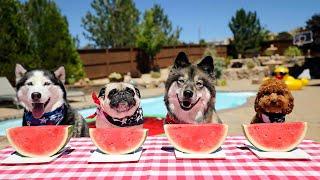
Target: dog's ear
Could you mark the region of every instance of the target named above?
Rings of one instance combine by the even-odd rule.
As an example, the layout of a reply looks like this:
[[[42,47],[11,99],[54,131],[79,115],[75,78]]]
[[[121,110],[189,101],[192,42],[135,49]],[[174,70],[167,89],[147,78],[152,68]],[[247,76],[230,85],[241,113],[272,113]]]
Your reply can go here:
[[[261,112],[261,108],[259,104],[259,101],[261,97],[261,93],[260,90],[259,90],[256,96],[254,106],[255,112],[257,113]]]
[[[174,62],[174,64],[173,68],[182,68],[190,66],[192,64],[189,61],[188,57],[187,56],[184,52],[179,52],[179,53],[176,58]]]
[[[16,64],[15,69],[16,83],[22,78],[27,71],[21,64]]]
[[[289,90],[288,89],[286,93],[288,94],[284,97],[288,98],[288,102],[289,100],[288,105],[288,106],[284,111],[283,113],[286,114],[290,114],[292,111],[294,107],[294,98]]]
[[[137,87],[133,87],[135,88],[135,91],[138,97],[141,98],[141,95],[139,89]]]
[[[60,66],[54,73],[57,78],[64,84],[65,82],[66,74],[64,66]]]
[[[197,66],[205,72],[209,74],[212,77],[214,77],[214,69],[213,58],[210,56],[206,56],[206,57],[202,59],[200,63],[197,64]]]

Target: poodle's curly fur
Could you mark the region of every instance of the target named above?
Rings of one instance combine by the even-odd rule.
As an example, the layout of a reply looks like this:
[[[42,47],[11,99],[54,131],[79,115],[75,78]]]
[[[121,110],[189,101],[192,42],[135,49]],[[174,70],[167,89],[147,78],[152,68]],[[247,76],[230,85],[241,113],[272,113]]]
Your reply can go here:
[[[290,91],[287,86],[282,80],[274,79],[269,79],[265,81],[264,81],[260,87],[256,97],[255,102],[254,109],[255,107],[256,114],[251,123],[263,123],[263,121],[261,117],[261,114],[271,114],[269,113],[277,114],[281,114],[286,115],[292,112],[294,105],[294,99]]]

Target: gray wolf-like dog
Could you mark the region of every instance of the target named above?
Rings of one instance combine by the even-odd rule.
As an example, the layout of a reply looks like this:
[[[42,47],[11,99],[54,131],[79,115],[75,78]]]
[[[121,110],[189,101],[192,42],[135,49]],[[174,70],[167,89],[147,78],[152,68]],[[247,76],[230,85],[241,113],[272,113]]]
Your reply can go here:
[[[180,52],[177,56],[171,69],[167,80],[165,84],[165,95],[164,99],[168,112],[165,123],[185,123],[196,124],[217,122],[222,123],[215,110],[216,92],[214,84],[215,80],[214,67],[213,60],[211,56],[204,57],[198,64],[191,64],[187,56],[184,52]]]

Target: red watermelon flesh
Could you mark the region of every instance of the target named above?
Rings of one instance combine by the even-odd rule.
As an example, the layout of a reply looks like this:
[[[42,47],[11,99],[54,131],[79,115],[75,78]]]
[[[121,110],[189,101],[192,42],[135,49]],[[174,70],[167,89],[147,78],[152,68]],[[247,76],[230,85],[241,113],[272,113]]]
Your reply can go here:
[[[251,144],[257,148],[264,151],[274,151],[278,152],[289,151],[297,147],[301,142],[304,138],[307,130],[307,122],[287,122],[285,123],[263,123],[257,124],[243,125],[244,133],[246,137]]]
[[[7,137],[9,142],[14,149],[19,153],[24,156],[31,157],[50,157],[58,152],[67,144],[70,139],[72,130],[72,126],[54,126],[48,125],[46,126],[29,126],[10,128],[6,130]]]
[[[225,139],[228,131],[228,126],[224,124],[165,124],[164,129],[165,133],[169,141],[174,147],[180,151],[188,153],[207,154],[211,153],[217,150],[221,146]]]
[[[98,149],[107,154],[126,154],[134,151],[138,149],[144,142],[147,136],[148,129],[136,128],[90,128],[89,130],[90,136],[94,144],[96,145]]]

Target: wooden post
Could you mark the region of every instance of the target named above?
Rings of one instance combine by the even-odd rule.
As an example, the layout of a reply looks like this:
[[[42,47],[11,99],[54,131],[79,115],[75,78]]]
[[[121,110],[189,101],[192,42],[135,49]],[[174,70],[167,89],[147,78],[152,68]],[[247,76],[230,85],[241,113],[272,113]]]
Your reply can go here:
[[[133,62],[132,53],[133,49],[134,48],[130,47],[129,58],[130,62],[131,70],[133,70]]]
[[[105,65],[106,63],[106,69],[105,76],[107,77],[110,73],[110,63],[109,59],[107,59],[108,52],[109,52],[108,48],[106,48],[106,57],[105,62],[106,60]]]

